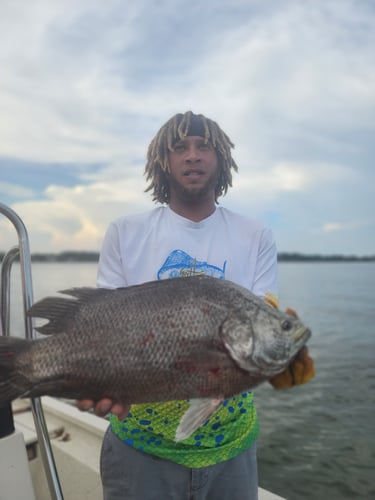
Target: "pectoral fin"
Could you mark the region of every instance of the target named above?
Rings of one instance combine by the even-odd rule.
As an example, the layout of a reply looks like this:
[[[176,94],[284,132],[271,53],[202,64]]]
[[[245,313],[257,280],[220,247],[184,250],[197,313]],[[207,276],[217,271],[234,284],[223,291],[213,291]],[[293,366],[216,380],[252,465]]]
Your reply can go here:
[[[179,425],[176,431],[175,441],[178,442],[188,438],[193,432],[206,422],[209,417],[216,411],[223,401],[224,398],[217,399],[205,398],[203,399],[192,399],[190,402],[190,406],[183,416]]]

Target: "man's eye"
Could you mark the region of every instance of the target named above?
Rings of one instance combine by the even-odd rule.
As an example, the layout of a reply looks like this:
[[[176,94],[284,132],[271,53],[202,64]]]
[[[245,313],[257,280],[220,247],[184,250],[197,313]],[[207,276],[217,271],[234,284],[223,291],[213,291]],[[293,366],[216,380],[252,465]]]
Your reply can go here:
[[[176,152],[180,152],[184,151],[185,147],[185,146],[181,144],[179,145],[175,145],[173,148],[174,151]]]

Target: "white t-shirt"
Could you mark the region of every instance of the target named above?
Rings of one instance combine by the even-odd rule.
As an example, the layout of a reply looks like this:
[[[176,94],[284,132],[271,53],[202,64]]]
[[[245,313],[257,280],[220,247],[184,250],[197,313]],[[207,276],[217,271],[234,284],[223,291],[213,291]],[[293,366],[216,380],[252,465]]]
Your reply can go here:
[[[176,214],[168,207],[159,207],[151,211],[138,215],[118,219],[109,226],[103,243],[98,270],[97,286],[108,288],[116,288],[138,284],[149,281],[202,273],[236,282],[262,297],[267,291],[277,295],[277,263],[276,248],[270,230],[260,223],[220,207],[209,217],[199,222],[193,222]],[[212,417],[186,440],[176,443],[174,439],[176,429],[188,406],[187,401],[174,401],[132,406],[128,416],[123,422],[113,415],[110,419],[112,430],[123,442],[137,449],[175,462],[188,467],[204,467],[233,458],[250,446],[258,437],[258,421],[251,390],[224,401]]]
[[[97,287],[116,288],[138,284],[149,281],[199,273],[209,274],[218,278],[231,280],[249,289],[262,298],[267,291],[277,294],[276,248],[271,231],[259,222],[240,215],[221,207],[217,208],[211,216],[199,222],[194,222],[178,215],[169,208],[163,206],[141,214],[119,218],[109,226],[104,240],[100,257],[97,280]]]

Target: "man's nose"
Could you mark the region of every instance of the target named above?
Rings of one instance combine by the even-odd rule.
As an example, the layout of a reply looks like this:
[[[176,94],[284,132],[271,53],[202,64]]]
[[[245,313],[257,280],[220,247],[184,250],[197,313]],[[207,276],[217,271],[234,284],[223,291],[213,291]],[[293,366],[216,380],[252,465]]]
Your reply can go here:
[[[188,162],[194,163],[200,161],[201,157],[200,156],[200,152],[198,148],[193,145],[186,150],[186,153],[185,160]]]

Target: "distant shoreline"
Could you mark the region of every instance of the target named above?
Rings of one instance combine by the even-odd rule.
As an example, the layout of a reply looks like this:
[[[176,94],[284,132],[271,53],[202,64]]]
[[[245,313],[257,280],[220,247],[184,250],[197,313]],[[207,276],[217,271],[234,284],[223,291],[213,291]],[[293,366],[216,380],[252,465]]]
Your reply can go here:
[[[330,255],[310,254],[291,253],[283,252],[278,253],[278,261],[281,262],[375,262],[375,255],[365,256],[348,255],[334,254]]]
[[[375,255],[365,256],[348,255],[334,254],[330,255],[312,254],[305,254],[294,252],[280,252],[278,255],[278,262],[375,262]],[[88,262],[97,263],[99,259],[99,252],[66,251],[61,253],[51,254],[45,254],[35,253],[31,255],[32,262],[44,262],[48,263],[53,262]],[[2,260],[4,256],[4,252],[0,252],[0,260]]]

